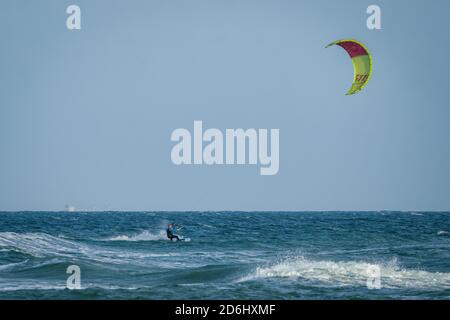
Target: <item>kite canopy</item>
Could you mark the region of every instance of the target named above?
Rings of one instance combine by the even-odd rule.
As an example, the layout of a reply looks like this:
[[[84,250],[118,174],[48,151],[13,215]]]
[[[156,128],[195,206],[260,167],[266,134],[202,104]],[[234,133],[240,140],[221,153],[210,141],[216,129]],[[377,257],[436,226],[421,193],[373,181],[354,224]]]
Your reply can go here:
[[[335,45],[342,47],[349,55],[352,60],[353,65],[354,69],[354,77],[353,81],[352,86],[349,90],[346,95],[352,95],[358,92],[366,86],[371,76],[372,70],[372,61],[370,53],[364,45],[360,43],[355,40],[349,39],[344,40],[339,40],[330,44],[325,48]]]

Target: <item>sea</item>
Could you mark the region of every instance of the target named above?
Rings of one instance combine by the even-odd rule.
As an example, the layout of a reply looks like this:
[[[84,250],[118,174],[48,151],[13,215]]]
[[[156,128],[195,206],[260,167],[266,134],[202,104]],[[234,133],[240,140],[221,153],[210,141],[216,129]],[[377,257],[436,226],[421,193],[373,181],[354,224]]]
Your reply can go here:
[[[450,212],[404,212],[380,211],[376,212],[0,212],[0,299],[328,299],[450,299]],[[182,226],[180,234],[191,241],[168,241],[165,230],[169,222]]]

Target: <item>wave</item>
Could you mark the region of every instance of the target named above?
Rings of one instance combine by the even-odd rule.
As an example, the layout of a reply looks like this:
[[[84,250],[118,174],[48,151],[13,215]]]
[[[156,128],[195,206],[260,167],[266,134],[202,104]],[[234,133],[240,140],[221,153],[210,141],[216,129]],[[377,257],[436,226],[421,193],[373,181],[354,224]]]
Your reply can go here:
[[[0,292],[30,290],[68,290],[64,282],[60,283],[56,282],[36,282],[32,283],[23,281],[16,282],[10,283],[0,288]],[[136,290],[140,289],[149,288],[146,286],[127,286],[109,285],[105,285],[94,283],[87,283],[81,282],[81,288],[71,291],[74,292],[79,292],[85,290]]]
[[[299,279],[322,284],[322,285],[334,287],[366,285],[369,278],[371,270],[378,269],[380,272],[381,288],[419,288],[426,289],[441,288],[450,289],[450,273],[430,272],[422,270],[406,269],[401,268],[395,259],[387,263],[377,264],[360,261],[320,261],[310,260],[303,257],[298,257],[289,259],[268,267],[259,267],[252,273],[238,280],[240,282],[268,278],[286,278]]]
[[[161,230],[157,233],[153,233],[148,231],[144,231],[138,234],[129,236],[130,235],[122,235],[111,237],[106,239],[106,241],[153,241],[168,240],[166,234],[165,230]]]
[[[105,264],[131,264],[136,265],[148,263],[140,259],[159,257],[173,256],[173,253],[156,253],[135,251],[112,248],[106,248],[73,240],[69,240],[44,233],[28,233],[0,232],[0,247],[2,250],[19,252],[28,256],[35,258],[51,258],[56,257],[65,259],[67,261],[77,260],[88,261]]]
[[[10,284],[4,285],[0,288],[0,292],[16,291],[27,290],[63,290],[66,288],[64,285],[58,284],[34,283],[36,284],[26,283],[12,283]]]
[[[27,258],[26,260],[19,262],[6,264],[4,265],[0,265],[0,271],[8,271],[15,268],[20,267],[27,264],[29,260]]]
[[[449,233],[449,232],[441,230],[442,231],[438,231],[437,234],[438,235],[445,235]]]
[[[44,233],[26,233],[4,232],[0,232],[0,247],[3,250],[11,250],[30,255],[34,257],[46,257],[50,253],[53,255],[66,256],[70,256],[76,253],[86,251],[86,247],[76,242],[54,236]]]

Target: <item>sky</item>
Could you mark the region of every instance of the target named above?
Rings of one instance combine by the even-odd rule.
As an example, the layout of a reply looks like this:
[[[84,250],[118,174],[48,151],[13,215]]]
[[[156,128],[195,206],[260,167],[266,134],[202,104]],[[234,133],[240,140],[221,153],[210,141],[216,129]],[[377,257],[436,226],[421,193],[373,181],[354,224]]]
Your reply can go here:
[[[0,8],[0,210],[62,210],[67,203],[81,210],[428,210],[450,210],[450,107],[448,101],[450,64],[444,58],[449,50],[447,14],[450,10],[450,1],[405,1],[244,0],[54,1],[3,0]],[[202,120],[204,128],[276,128],[280,130],[280,167],[277,176],[260,176],[258,166],[175,166],[171,160],[171,132],[179,127],[193,130],[193,120]],[[373,55],[373,76],[366,88],[355,96],[345,96],[353,77],[351,62],[344,50],[338,47],[325,48],[331,41],[352,37],[365,44]],[[380,5],[382,14],[382,30],[368,30],[366,8],[372,4]],[[68,30],[66,9],[71,3],[81,7],[81,30]]]

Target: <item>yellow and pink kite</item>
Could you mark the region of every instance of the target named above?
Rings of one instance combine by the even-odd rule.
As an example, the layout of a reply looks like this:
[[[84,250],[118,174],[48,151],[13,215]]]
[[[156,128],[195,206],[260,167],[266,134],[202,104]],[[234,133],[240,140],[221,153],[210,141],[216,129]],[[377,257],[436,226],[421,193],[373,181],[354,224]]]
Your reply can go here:
[[[351,39],[347,39],[345,40],[339,40],[330,44],[325,48],[335,45],[342,47],[349,55],[352,60],[353,65],[354,69],[354,77],[353,82],[351,87],[345,95],[352,95],[362,90],[367,84],[371,76],[372,72],[372,59],[370,54],[366,47],[358,41]]]

